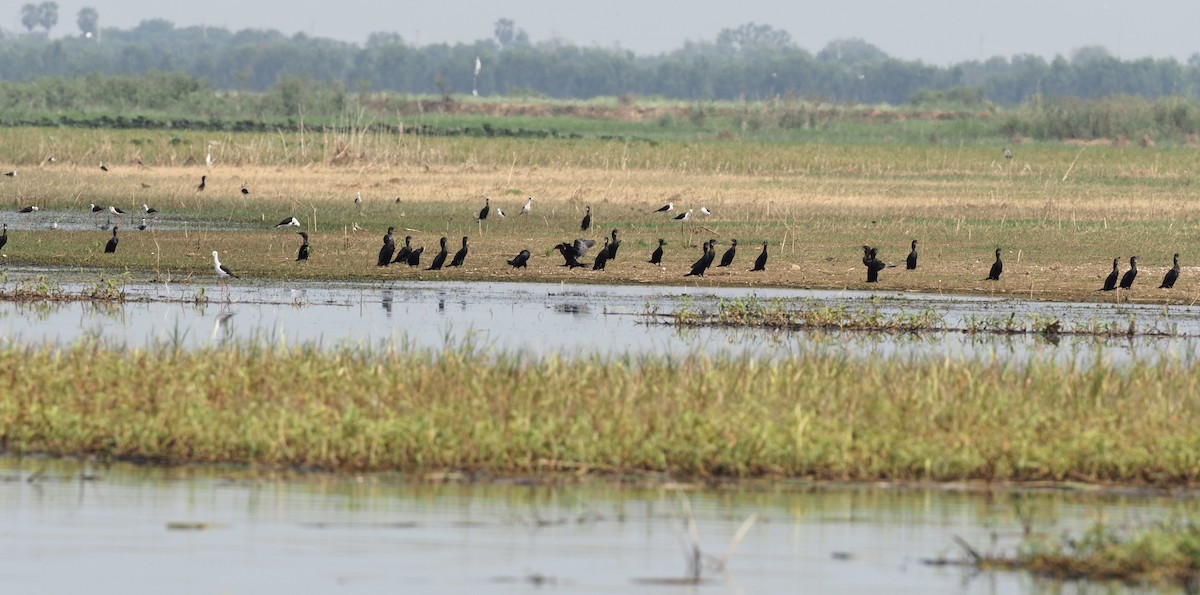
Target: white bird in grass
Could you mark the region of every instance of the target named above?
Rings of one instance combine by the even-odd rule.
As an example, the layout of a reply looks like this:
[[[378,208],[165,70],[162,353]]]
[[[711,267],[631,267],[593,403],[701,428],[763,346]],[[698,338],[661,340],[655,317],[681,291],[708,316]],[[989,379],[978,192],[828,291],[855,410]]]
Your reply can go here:
[[[110,206],[108,210],[109,210],[109,212],[115,215],[121,215],[125,214],[125,212],[119,208],[118,208],[114,206]]]
[[[240,278],[235,274],[226,266],[219,261],[218,252],[214,250],[212,253],[214,269],[215,273],[221,284],[223,297],[224,296],[228,302],[228,287],[225,280],[230,277]]]
[[[293,226],[300,227],[301,225],[297,218],[293,216],[283,220],[275,226],[277,228],[287,226]]]
[[[677,221],[684,222],[689,221],[692,211],[694,210],[690,209],[688,211],[674,217],[673,219]]]
[[[147,227],[146,218],[142,218],[141,221],[141,225],[138,226],[137,229],[143,231],[147,229]]]
[[[501,218],[505,218],[506,216],[502,210],[501,208],[497,207],[495,210],[497,217]]]
[[[151,214],[158,212],[157,209],[150,207],[146,204],[143,204],[144,213]]]
[[[363,201],[361,196],[361,192],[357,192],[356,197],[354,201],[355,205],[361,207],[361,205]]]
[[[532,205],[533,199],[532,197],[528,197],[526,204],[522,208],[519,214],[522,215],[526,215],[530,213]]]
[[[39,207],[31,205],[23,208],[18,211],[18,213],[32,213],[38,211]]]
[[[712,214],[710,210],[703,206],[700,208],[700,212],[704,215],[707,216],[711,216]]]
[[[669,202],[653,212],[669,212],[674,209],[673,202]]]

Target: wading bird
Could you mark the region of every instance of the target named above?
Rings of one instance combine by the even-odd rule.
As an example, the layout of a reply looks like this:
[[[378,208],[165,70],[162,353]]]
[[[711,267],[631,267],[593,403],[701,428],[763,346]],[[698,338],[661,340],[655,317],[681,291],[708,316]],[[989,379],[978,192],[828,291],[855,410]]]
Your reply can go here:
[[[308,235],[306,232],[297,232],[302,238],[302,244],[299,248],[298,254],[296,260],[297,262],[302,261],[307,261],[311,252],[311,248]]]
[[[462,266],[468,253],[468,237],[464,236],[462,239],[462,247],[456,252],[448,266],[453,267],[458,267]]]
[[[700,209],[701,214],[707,217],[712,215],[712,212],[704,206],[703,205]]]
[[[219,261],[217,250],[212,252],[213,259],[214,271],[220,282],[222,289],[222,294],[225,300],[228,301],[228,288],[226,280],[230,277],[240,278],[235,274],[226,266]]]
[[[1114,258],[1111,271],[1105,280],[1104,284],[1101,291],[1110,291],[1115,290],[1119,279],[1119,258]]]
[[[1137,256],[1131,256],[1129,260],[1130,264],[1130,269],[1125,272],[1120,281],[1119,286],[1120,289],[1131,289],[1133,283],[1137,276]]]
[[[274,226],[277,228],[287,226],[293,226],[300,227],[301,225],[296,217],[292,216],[285,219]]]
[[[443,266],[448,255],[448,252],[446,246],[447,242],[447,238],[444,236],[440,238],[440,251],[434,258],[427,270],[440,270]]]
[[[147,219],[142,217],[141,222],[141,224],[136,228],[140,231],[143,231],[147,229]]]
[[[531,255],[527,249],[523,249],[517,256],[510,260],[505,261],[514,268],[527,268],[527,263]]]
[[[102,171],[107,172],[109,171],[108,167],[105,165],[103,161],[99,161],[99,167]]]
[[[120,226],[114,226],[112,230],[112,237],[108,241],[104,249],[104,253],[115,253],[119,241],[117,235],[118,230]]]
[[[1179,259],[1179,254],[1175,253],[1173,257],[1173,266],[1165,275],[1159,288],[1171,289],[1177,280],[1180,272]]]
[[[689,210],[674,217],[673,219],[676,221],[685,222],[689,220],[693,209],[689,209]]]
[[[505,213],[504,213],[500,207],[497,207],[495,210],[497,216],[502,219],[506,217]]]
[[[156,208],[150,207],[147,204],[143,204],[143,208],[145,213],[148,214],[152,214],[158,212]]]
[[[997,248],[995,251],[995,261],[992,265],[988,277],[984,280],[989,280],[998,281],[1003,271],[1003,263],[1001,259],[1001,249]]]
[[[669,202],[653,212],[663,212],[663,213],[672,211],[674,209],[673,202]]]
[[[658,241],[658,246],[653,252],[649,261],[650,264],[661,264],[661,262],[664,250],[665,240],[660,238]]]
[[[110,206],[108,209],[110,213],[120,216],[126,214],[124,213],[126,212],[121,209],[114,206]]]
[[[32,205],[22,208],[17,212],[20,213],[26,214],[35,212],[39,210],[39,207]]]
[[[531,211],[532,203],[534,199],[528,196],[526,204],[522,208],[519,215],[528,215]]]
[[[911,249],[906,260],[906,270],[915,270],[917,267],[918,256],[917,247],[917,240],[913,239],[911,243]]]
[[[768,243],[763,241],[763,248],[761,253],[756,259],[754,267],[751,271],[765,271],[765,267],[768,259]]]

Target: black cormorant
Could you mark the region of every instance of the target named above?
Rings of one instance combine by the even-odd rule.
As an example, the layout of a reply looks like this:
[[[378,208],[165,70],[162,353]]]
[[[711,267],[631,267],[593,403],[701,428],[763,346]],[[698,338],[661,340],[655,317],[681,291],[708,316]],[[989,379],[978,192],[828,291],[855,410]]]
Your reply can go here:
[[[1003,270],[1003,264],[1001,258],[1001,249],[997,248],[995,252],[996,261],[992,264],[988,277],[984,280],[989,280],[998,281]]]
[[[1180,270],[1179,261],[1179,254],[1175,253],[1173,257],[1173,267],[1166,273],[1160,286],[1160,289],[1164,288],[1168,289],[1172,288],[1178,278]]]
[[[446,247],[447,239],[444,235],[440,240],[440,251],[434,258],[430,266],[425,270],[440,270],[443,266],[448,255],[448,252]]]
[[[731,243],[731,247],[724,253],[718,266],[721,267],[727,267],[731,265],[736,255],[737,240],[732,238]]]

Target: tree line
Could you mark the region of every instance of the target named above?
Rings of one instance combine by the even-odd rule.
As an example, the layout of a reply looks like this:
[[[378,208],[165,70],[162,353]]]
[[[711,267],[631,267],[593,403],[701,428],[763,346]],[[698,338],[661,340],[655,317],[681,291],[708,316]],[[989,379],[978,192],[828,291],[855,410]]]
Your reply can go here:
[[[814,54],[799,46],[785,30],[752,23],[722,30],[712,40],[689,42],[671,52],[641,56],[625,49],[581,46],[557,38],[535,42],[509,19],[497,21],[492,35],[469,43],[416,45],[393,33],[375,33],[362,45],[298,34],[289,36],[273,30],[178,27],[163,19],[148,20],[131,29],[101,28],[94,9],[82,9],[77,19],[81,35],[56,40],[33,30],[34,25],[49,30],[57,20],[57,4],[47,2],[25,7],[30,32],[0,37],[0,81],[27,81],[46,76],[74,77],[92,73],[123,75],[173,71],[204,80],[215,90],[265,92],[288,80],[300,78],[358,93],[381,90],[418,94],[466,94],[477,87],[481,95],[587,98],[602,96],[657,96],[691,101],[790,98],[846,103],[1016,105],[1033,97],[1200,96],[1200,54],[1194,54],[1185,64],[1173,59],[1119,60],[1102,47],[1086,47],[1049,60],[1036,55],[1020,55],[939,66],[894,58],[862,39],[835,40]],[[474,72],[477,57],[482,66],[477,77]]]

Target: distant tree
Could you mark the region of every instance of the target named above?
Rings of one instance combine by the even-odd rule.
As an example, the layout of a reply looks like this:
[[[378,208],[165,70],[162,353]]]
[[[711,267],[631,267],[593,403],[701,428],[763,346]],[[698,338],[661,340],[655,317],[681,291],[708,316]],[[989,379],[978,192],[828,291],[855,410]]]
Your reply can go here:
[[[720,31],[716,41],[719,46],[736,51],[748,51],[785,48],[793,45],[790,34],[786,31],[774,28],[765,24],[746,23],[736,28],[726,28]]]
[[[1112,56],[1108,49],[1103,46],[1095,45],[1079,47],[1071,53],[1071,62],[1075,65],[1086,65],[1095,62],[1111,59]]]
[[[37,8],[38,16],[38,24],[45,29],[48,35],[49,30],[57,24],[58,20],[58,3],[51,1],[47,1],[39,4]]]
[[[99,18],[97,10],[91,7],[84,7],[79,10],[77,14],[77,24],[82,34],[86,37],[89,33],[94,35],[99,33],[98,24]]]
[[[21,13],[21,24],[26,27],[27,31],[31,33],[34,28],[39,24],[39,13],[38,6],[31,3],[29,3],[22,6]]]
[[[501,18],[494,23],[494,34],[495,38],[502,48],[508,47],[512,42],[515,36],[515,24],[513,20],[505,18]]]
[[[888,60],[889,56],[876,46],[858,38],[840,39],[832,41],[817,54],[817,59],[822,62],[841,64],[851,66],[867,64],[879,64]]]

